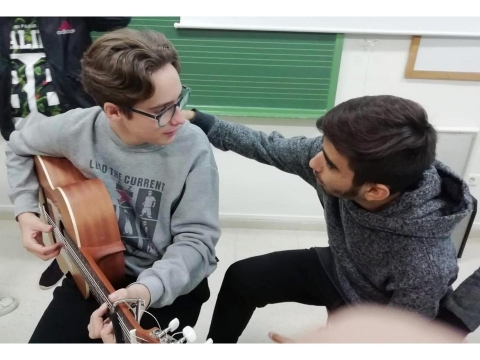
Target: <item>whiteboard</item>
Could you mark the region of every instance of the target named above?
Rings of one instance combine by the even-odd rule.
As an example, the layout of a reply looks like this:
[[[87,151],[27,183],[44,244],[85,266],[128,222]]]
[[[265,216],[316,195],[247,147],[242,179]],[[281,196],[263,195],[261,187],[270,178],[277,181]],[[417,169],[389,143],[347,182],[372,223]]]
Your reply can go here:
[[[439,38],[422,36],[420,42],[414,67],[415,71],[436,71],[463,72],[480,73],[480,39],[474,38]]]
[[[236,30],[275,31],[300,32],[350,33],[365,34],[414,35],[445,36],[480,37],[480,21],[478,17],[358,17],[283,17],[279,16],[247,17],[196,16],[182,16],[179,23],[174,24],[176,28],[191,29],[213,29]]]
[[[412,36],[410,49],[405,70],[405,78],[412,79],[458,80],[467,81],[480,81],[480,39],[476,38],[448,38],[432,37]]]

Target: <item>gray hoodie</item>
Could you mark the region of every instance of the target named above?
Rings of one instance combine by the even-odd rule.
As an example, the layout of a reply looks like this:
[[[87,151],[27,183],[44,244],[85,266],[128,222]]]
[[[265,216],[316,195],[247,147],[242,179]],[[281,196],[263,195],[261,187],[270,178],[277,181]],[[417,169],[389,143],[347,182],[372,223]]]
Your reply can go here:
[[[278,168],[283,171],[298,175],[313,187],[324,208],[329,240],[329,248],[317,248],[320,260],[334,284],[347,303],[372,302],[407,308],[432,319],[436,316],[441,299],[451,291],[450,287],[457,277],[458,269],[455,250],[450,237],[455,226],[472,208],[472,199],[464,181],[443,164],[437,161],[426,171],[418,187],[404,193],[385,209],[374,213],[364,210],[353,201],[337,198],[326,194],[318,183],[308,162],[323,149],[323,137],[309,138],[301,136],[287,139],[275,131],[269,135],[238,124],[230,123],[197,111],[194,121],[207,135],[212,145],[224,151],[231,150],[241,155]]]
[[[151,295],[151,306],[160,307],[171,304],[178,296],[188,293],[216,269],[215,246],[220,236],[218,213],[218,173],[211,147],[204,133],[188,122],[178,130],[175,141],[165,146],[146,144],[135,146],[125,144],[112,130],[104,113],[99,106],[88,109],[77,109],[49,118],[38,116],[31,118],[22,129],[13,132],[6,146],[8,178],[11,187],[10,198],[15,207],[15,216],[25,212],[38,213],[38,181],[34,172],[32,155],[47,155],[67,158],[88,178],[100,178],[108,190],[116,213],[122,240],[126,248],[125,257],[127,274],[138,277],[137,282],[146,285]]]

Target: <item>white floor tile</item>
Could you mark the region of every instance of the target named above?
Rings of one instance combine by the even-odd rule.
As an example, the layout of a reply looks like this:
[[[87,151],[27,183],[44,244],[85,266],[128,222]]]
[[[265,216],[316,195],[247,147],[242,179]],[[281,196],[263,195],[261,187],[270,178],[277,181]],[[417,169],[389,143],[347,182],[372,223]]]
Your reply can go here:
[[[297,231],[297,237],[300,249],[308,249],[312,247],[328,247],[328,236],[327,232],[313,231]]]
[[[238,261],[253,256],[263,255],[271,252],[287,250],[294,250],[298,249],[298,240],[296,231],[278,230],[250,229],[237,229],[237,233],[235,247],[235,260]]]

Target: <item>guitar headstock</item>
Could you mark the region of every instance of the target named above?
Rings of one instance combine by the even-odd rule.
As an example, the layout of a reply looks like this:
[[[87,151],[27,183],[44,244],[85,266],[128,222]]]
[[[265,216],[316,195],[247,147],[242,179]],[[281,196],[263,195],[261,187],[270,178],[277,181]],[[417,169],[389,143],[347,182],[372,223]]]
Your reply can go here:
[[[171,321],[166,329],[162,330],[160,326],[149,329],[142,328],[139,324],[140,320],[144,313],[152,315],[145,311],[143,300],[139,299],[122,299],[113,304],[110,312],[117,338],[122,337],[124,342],[135,343],[151,343],[172,344],[191,343],[196,341],[197,337],[195,330],[191,327],[187,326],[180,332],[175,332],[180,325],[179,321],[176,317]],[[206,343],[214,343],[210,338]],[[184,335],[178,338],[179,334]]]
[[[181,332],[173,333],[179,327],[179,322],[177,318],[176,318],[171,321],[166,329],[162,331],[158,328],[151,332],[152,336],[159,340],[159,342],[165,344],[169,344],[173,343],[175,344],[188,343],[192,343],[196,341],[197,337],[195,330],[191,326],[186,326]],[[178,334],[184,335],[179,339],[174,336],[179,335]],[[210,339],[207,343],[213,343]]]

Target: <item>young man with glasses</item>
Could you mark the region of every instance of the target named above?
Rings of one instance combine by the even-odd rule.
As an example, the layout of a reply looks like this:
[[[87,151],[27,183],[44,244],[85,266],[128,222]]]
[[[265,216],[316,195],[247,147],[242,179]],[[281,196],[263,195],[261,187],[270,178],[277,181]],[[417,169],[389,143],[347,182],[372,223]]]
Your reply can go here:
[[[35,174],[32,155],[44,155],[68,158],[87,178],[100,178],[109,191],[117,217],[121,237],[126,249],[124,254],[127,278],[123,288],[110,295],[110,301],[126,298],[142,298],[163,329],[174,318],[178,318],[182,327],[195,325],[202,305],[209,297],[207,278],[216,268],[215,246],[220,236],[218,216],[218,171],[208,140],[201,130],[185,121],[180,111],[188,101],[190,89],[180,84],[178,55],[172,44],[161,34],[153,31],[141,32],[129,29],[122,29],[105,34],[92,44],[82,59],[82,84],[99,106],[86,109],[78,109],[49,118],[32,118],[27,125],[11,134],[7,147],[7,168],[15,214],[23,234],[28,234],[23,244],[26,249],[42,259],[48,259],[59,255],[61,244],[45,247],[41,242],[41,233],[51,231],[51,227],[38,220],[38,181]],[[30,339],[33,343],[82,343],[114,340],[109,324],[100,332],[96,322],[89,323],[93,312],[105,314],[106,308],[98,305],[93,298],[84,299],[71,276],[67,275],[61,286],[55,289],[53,298]],[[147,329],[158,325],[153,317],[144,315],[140,325]]]

